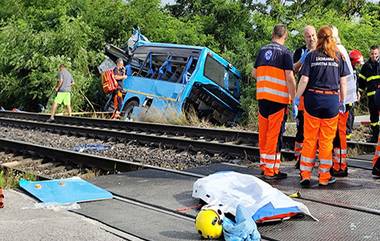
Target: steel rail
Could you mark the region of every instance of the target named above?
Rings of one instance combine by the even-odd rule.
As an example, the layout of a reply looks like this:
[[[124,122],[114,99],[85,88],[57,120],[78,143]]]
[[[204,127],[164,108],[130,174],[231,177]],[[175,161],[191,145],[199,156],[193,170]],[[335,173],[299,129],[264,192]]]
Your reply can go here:
[[[111,129],[128,131],[164,134],[168,135],[198,138],[202,138],[206,140],[218,140],[222,142],[234,142],[235,144],[239,144],[243,143],[250,146],[258,146],[258,132],[243,131],[230,129],[212,128],[203,128],[195,127],[164,124],[140,122],[120,121],[101,119],[78,117],[56,116],[55,119],[55,123],[60,124],[65,124],[85,126],[90,126]],[[0,113],[0,117],[16,119],[23,119],[39,121],[46,121],[49,117],[48,115],[28,112],[16,112],[4,111]],[[347,143],[349,148],[356,148],[365,153],[373,153],[377,144],[371,143],[348,141]],[[283,148],[293,150],[294,146],[295,138],[294,136],[283,136]]]
[[[79,136],[87,136],[108,139],[112,137],[120,140],[120,139],[137,141],[141,143],[155,144],[157,146],[173,147],[178,149],[200,151],[211,153],[227,153],[230,155],[240,156],[252,161],[257,161],[259,158],[259,148],[250,146],[212,142],[202,141],[179,137],[172,137],[160,136],[144,133],[130,133],[130,132],[96,128],[59,124],[16,119],[4,118],[0,118],[0,124],[11,126],[19,126],[29,128],[37,128],[54,132],[72,134]],[[348,158],[348,165],[351,167],[355,167],[368,170],[372,170],[372,166],[366,165],[372,161],[368,160],[364,160],[356,158]],[[285,160],[293,159],[294,153],[295,152],[284,149],[282,151],[282,155]]]
[[[38,145],[32,144],[26,142],[16,141],[0,138],[0,150],[11,151],[17,153],[26,154],[63,161],[64,161],[68,158],[73,162],[106,170],[123,171],[131,171],[145,168],[154,169],[166,172],[176,173],[177,174],[199,178],[204,177],[205,175],[193,173],[193,172],[180,171],[132,162],[128,161],[102,157],[90,154],[81,153]],[[116,199],[130,203],[134,203],[155,210],[159,209],[162,212],[167,213],[171,213],[172,215],[181,216],[186,219],[191,218],[196,218],[193,216],[188,214],[184,214],[175,210],[151,203],[146,202],[125,196],[116,194],[115,197]],[[350,206],[313,198],[303,197],[299,199],[330,206],[338,207],[349,210],[354,210],[375,215],[380,215],[380,211],[375,209],[358,206]],[[265,240],[276,240],[266,236],[262,236]]]
[[[57,132],[72,134],[80,136],[87,136],[103,138],[109,138],[113,137],[119,139],[132,140],[140,142],[159,145],[172,146],[178,149],[201,151],[212,153],[227,153],[231,155],[236,155],[249,158],[251,160],[257,160],[259,157],[259,148],[251,146],[231,144],[196,140],[178,137],[170,137],[159,135],[126,132],[126,131],[115,130],[85,127],[51,123],[31,121],[29,120],[23,120],[4,118],[0,118],[0,124],[10,126],[18,126],[30,128],[37,128]],[[294,154],[290,151],[283,151],[283,154],[290,156]]]
[[[68,159],[73,162],[90,167],[94,167],[109,171],[120,172],[118,171],[124,172],[142,169],[151,169],[198,178],[204,177],[205,175],[165,168],[158,167],[129,161],[103,157],[96,156],[91,154],[81,153],[38,145],[20,141],[16,141],[0,138],[0,150],[9,151],[25,155],[26,154],[39,157],[52,159],[64,162]],[[195,221],[195,216],[184,213],[154,204],[135,199],[112,192],[114,199],[134,205],[139,206],[185,219]],[[92,218],[83,214],[79,214],[81,215],[99,222],[114,229],[122,232],[135,238],[143,240],[148,240],[112,226],[100,220]],[[37,174],[36,177],[43,180],[51,179],[51,178]],[[263,236],[264,240],[270,240],[277,241],[269,237]],[[17,169],[18,173],[23,170]]]

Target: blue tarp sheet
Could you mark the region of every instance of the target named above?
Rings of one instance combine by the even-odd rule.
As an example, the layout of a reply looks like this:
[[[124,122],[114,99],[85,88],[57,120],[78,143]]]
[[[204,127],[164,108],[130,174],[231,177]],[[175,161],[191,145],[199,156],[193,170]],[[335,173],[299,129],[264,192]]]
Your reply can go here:
[[[79,152],[88,151],[102,152],[107,150],[111,149],[111,147],[110,145],[96,144],[80,144],[73,147],[73,151]]]
[[[73,177],[73,178],[50,180],[46,181],[28,181],[22,178],[19,182],[20,187],[21,187],[41,201],[47,203],[56,203],[61,204],[79,202],[91,201],[108,199],[112,199],[112,195],[111,193],[88,182],[78,177]]]

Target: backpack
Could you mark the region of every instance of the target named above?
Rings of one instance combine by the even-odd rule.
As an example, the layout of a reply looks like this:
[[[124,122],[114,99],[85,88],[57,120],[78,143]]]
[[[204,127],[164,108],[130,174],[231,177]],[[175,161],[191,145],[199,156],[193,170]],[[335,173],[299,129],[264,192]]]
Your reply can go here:
[[[114,77],[113,70],[114,69],[110,69],[105,71],[101,74],[102,85],[103,91],[105,94],[108,94],[112,92],[116,89],[118,88],[118,84]]]

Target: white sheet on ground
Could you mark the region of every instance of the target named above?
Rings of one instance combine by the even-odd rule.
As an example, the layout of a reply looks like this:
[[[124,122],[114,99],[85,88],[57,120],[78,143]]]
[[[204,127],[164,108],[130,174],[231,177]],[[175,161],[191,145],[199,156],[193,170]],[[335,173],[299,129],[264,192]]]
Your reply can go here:
[[[247,217],[252,217],[263,207],[269,203],[271,203],[275,209],[280,208],[298,208],[300,213],[302,212],[316,220],[311,214],[306,206],[302,203],[295,201],[280,191],[255,176],[230,171],[226,172],[219,172],[197,180],[194,184],[192,197],[201,199],[209,204],[218,205],[222,205],[223,212],[235,215],[236,209],[239,204],[243,205],[246,218]]]

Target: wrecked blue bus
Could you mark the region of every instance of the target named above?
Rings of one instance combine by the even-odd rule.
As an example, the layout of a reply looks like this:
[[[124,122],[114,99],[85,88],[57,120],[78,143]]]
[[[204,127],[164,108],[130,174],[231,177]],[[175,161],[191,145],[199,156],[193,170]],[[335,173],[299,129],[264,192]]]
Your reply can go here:
[[[128,46],[120,48],[107,44],[106,53],[112,59],[123,58],[127,66],[128,77],[123,81],[126,92],[121,111],[122,115],[130,117],[137,110],[147,113],[152,109],[165,114],[173,110],[178,114],[194,111],[199,118],[204,118],[212,122],[220,124],[228,124],[236,122],[241,117],[242,111],[239,100],[241,74],[234,66],[217,54],[205,47],[160,43],[138,40],[131,50]]]

